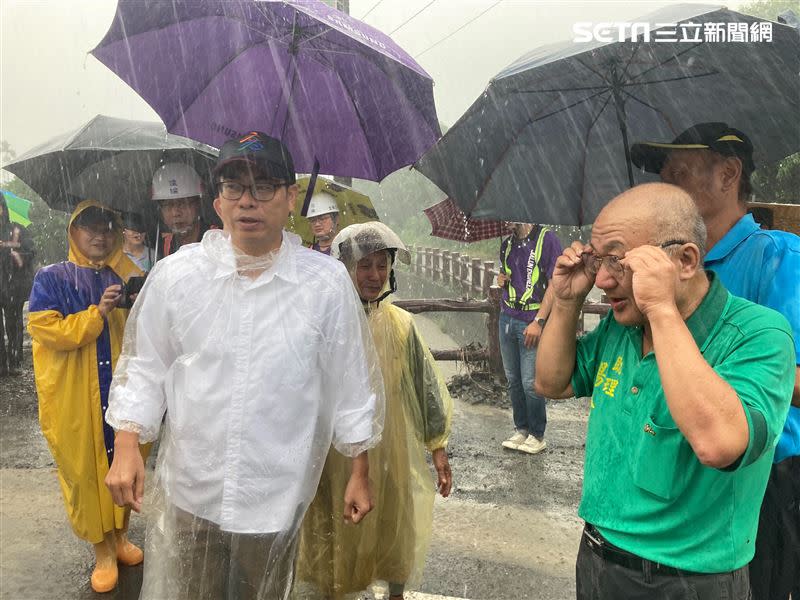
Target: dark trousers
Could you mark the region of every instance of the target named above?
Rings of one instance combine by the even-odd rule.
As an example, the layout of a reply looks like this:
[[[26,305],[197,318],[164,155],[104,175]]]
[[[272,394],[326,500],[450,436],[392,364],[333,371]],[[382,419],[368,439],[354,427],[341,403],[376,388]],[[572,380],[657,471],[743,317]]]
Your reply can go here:
[[[184,584],[180,596],[170,600],[281,600],[291,587],[294,574],[294,560],[296,552],[296,537],[283,534],[238,534],[221,531],[217,525],[177,508],[177,534],[174,544],[179,550],[178,559],[171,567],[171,575]]]
[[[788,600],[790,592],[793,598],[800,599],[800,457],[795,456],[773,465],[761,509],[754,560],[750,563],[750,577],[754,600]]]
[[[644,567],[637,570],[616,564],[601,556],[592,550],[584,532],[580,546],[576,566],[577,600],[747,600],[751,599],[747,566],[728,573],[712,574],[663,575],[655,573],[649,566],[654,564],[646,561]]]
[[[0,372],[4,372],[9,369],[15,369],[19,368],[22,358],[22,303],[15,300],[8,300],[0,304]]]

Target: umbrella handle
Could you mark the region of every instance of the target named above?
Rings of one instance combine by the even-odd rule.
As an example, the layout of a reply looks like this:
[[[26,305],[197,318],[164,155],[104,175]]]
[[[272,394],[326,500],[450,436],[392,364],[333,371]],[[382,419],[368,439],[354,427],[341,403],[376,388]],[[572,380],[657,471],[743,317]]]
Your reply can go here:
[[[300,214],[305,217],[309,207],[310,201],[315,189],[316,183],[320,168],[320,164],[315,155],[315,158],[311,176],[305,196]]]

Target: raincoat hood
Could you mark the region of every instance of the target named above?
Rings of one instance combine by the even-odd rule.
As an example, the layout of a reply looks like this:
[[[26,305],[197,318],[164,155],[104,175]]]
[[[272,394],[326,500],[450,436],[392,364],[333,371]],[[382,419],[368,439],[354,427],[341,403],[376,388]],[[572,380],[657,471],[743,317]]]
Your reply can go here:
[[[397,289],[393,267],[394,263],[397,259],[406,264],[410,264],[410,254],[403,242],[389,227],[377,221],[351,225],[343,229],[333,240],[330,254],[344,263],[350,275],[357,292],[360,294],[356,277],[357,262],[370,254],[388,249],[390,258],[389,274],[379,296],[373,301],[361,300],[367,310],[378,306],[380,302]]]
[[[99,270],[107,266],[126,282],[133,275],[141,275],[142,271],[124,253],[122,249],[123,245],[122,225],[119,215],[113,212],[116,227],[112,250],[105,260],[98,263],[90,261],[79,249],[72,235],[72,226],[78,216],[87,209],[93,207],[111,211],[108,207],[95,200],[86,200],[77,205],[70,218],[68,229],[69,252],[68,257],[69,261],[79,266]]]

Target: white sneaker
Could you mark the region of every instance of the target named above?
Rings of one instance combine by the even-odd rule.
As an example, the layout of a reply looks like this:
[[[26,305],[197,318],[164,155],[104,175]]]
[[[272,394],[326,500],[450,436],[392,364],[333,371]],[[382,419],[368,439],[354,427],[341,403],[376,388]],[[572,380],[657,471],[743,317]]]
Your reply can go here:
[[[502,447],[509,449],[515,450],[519,449],[520,445],[526,441],[528,434],[517,431],[511,437],[506,440],[502,442]]]
[[[547,445],[544,439],[539,440],[532,435],[528,435],[526,440],[522,443],[518,445],[517,450],[531,454],[537,454],[546,449]]]

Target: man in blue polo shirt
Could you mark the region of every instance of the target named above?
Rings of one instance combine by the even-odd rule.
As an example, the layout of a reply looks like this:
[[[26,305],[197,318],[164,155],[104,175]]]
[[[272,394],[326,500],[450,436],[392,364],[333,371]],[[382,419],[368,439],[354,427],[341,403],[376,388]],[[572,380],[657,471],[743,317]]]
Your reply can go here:
[[[669,143],[645,142],[633,145],[631,158],[636,166],[661,175],[662,181],[680,186],[693,197],[708,229],[708,251],[704,267],[717,273],[722,283],[733,294],[774,309],[786,316],[793,330],[796,352],[800,358],[800,237],[788,232],[761,230],[747,210],[747,199],[751,193],[750,176],[755,168],[752,143],[744,133],[721,122],[696,124]],[[776,449],[771,475],[762,506],[754,559],[749,566],[754,600],[787,600],[794,585],[794,595],[800,594],[800,437],[800,367],[796,371],[792,405]]]
[[[578,514],[587,521],[575,569],[578,600],[648,599],[749,600],[748,564],[752,557],[761,501],[770,471],[775,446],[788,411],[793,388],[795,356],[790,326],[781,314],[728,293],[714,273],[703,270],[705,227],[691,197],[677,186],[654,182],[632,188],[610,202],[595,220],[590,245],[575,241],[557,260],[551,283],[553,303],[537,357],[537,390],[549,397],[591,396],[582,497]],[[576,341],[574,333],[584,299],[594,284],[605,292],[613,310],[594,331]]]
[[[500,251],[501,270],[497,282],[503,289],[499,327],[500,347],[512,408],[515,433],[501,444],[505,448],[531,454],[537,454],[545,450],[546,407],[545,398],[534,392],[536,347],[549,311],[549,297],[546,292],[555,262],[561,251],[561,245],[556,235],[544,226],[522,223],[508,222],[507,226],[511,234],[502,241]]]

